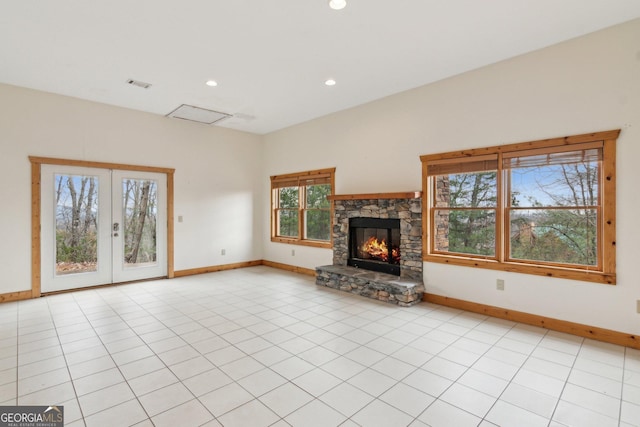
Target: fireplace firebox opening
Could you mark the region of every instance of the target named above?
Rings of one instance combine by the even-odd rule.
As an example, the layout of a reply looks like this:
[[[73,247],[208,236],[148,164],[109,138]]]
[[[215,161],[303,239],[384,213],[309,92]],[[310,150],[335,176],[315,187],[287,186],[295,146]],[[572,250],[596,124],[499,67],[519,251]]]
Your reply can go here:
[[[400,246],[400,219],[364,218],[349,218],[349,256],[347,264],[351,266],[400,276],[400,263],[401,259]]]

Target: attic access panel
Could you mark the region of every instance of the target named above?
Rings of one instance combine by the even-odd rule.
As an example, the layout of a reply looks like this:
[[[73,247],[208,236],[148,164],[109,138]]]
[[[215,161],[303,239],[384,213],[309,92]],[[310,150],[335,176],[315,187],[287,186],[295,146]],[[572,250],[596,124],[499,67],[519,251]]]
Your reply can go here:
[[[168,114],[167,117],[175,118],[197,122],[205,124],[213,124],[233,116],[230,114],[224,113],[193,106],[185,104],[183,104]]]

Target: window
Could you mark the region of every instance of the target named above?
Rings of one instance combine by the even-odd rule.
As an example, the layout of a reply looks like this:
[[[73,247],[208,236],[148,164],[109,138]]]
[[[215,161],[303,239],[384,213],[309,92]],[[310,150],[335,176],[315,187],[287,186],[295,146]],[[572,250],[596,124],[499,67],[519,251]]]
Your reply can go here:
[[[326,197],[333,194],[335,168],[273,176],[271,178],[272,218],[272,224],[271,241],[322,247],[330,247],[331,235],[331,203]]]
[[[620,130],[432,155],[422,155],[425,211],[424,260],[610,284],[615,284],[615,144]]]

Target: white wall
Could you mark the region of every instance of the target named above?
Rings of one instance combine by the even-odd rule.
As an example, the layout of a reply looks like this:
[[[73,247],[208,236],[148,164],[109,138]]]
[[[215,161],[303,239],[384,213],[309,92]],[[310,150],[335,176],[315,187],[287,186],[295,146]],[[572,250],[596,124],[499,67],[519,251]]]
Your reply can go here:
[[[635,334],[640,333],[640,314],[636,313],[636,300],[640,299],[638,264],[640,257],[640,199],[637,188],[640,176],[640,20],[631,22],[500,63],[270,134],[265,137],[264,191],[268,195],[268,175],[336,166],[336,192],[340,194],[421,190],[421,170],[419,155],[623,128],[618,143],[617,174],[617,261],[618,284],[613,286],[429,263],[425,263],[424,278],[427,292]],[[331,262],[331,251],[296,247],[296,258],[290,255],[291,246],[269,241],[268,199],[263,203],[264,259],[310,268]],[[505,292],[495,291],[496,278],[506,279]]]
[[[0,85],[0,199],[3,203],[0,209],[0,258],[2,266],[0,277],[0,294],[30,289],[31,250],[30,164],[27,156],[37,156],[175,168],[175,269],[179,270],[262,259],[261,242],[256,236],[263,235],[260,205],[262,138],[251,134],[177,120],[149,114],[6,85]],[[185,219],[181,224],[176,221],[179,214]],[[226,256],[220,256],[222,248],[226,249]]]

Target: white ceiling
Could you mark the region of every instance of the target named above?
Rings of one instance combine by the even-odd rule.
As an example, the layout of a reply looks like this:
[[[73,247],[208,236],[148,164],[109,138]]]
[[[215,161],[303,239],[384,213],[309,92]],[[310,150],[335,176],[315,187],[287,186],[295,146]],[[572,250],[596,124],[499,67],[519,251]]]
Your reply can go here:
[[[216,125],[261,134],[276,130],[438,80],[620,23],[640,17],[640,0],[348,0],[347,7],[339,12],[328,8],[328,0],[117,0],[99,1],[77,0],[7,0],[0,2],[0,82],[165,115],[184,103],[235,115]],[[129,78],[153,84],[148,90],[126,84]],[[332,88],[323,84],[328,77],[338,81]],[[209,78],[220,83],[216,88],[204,85]]]

